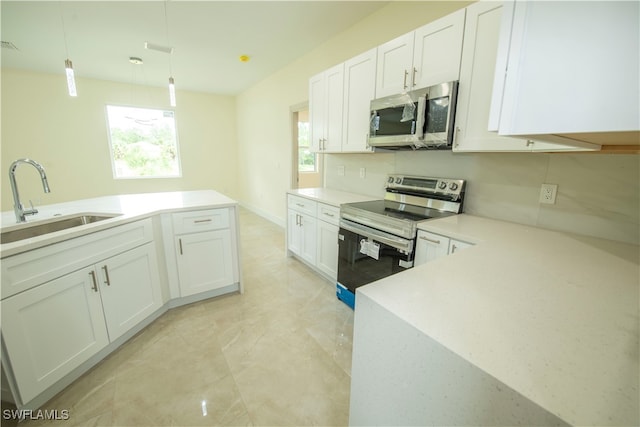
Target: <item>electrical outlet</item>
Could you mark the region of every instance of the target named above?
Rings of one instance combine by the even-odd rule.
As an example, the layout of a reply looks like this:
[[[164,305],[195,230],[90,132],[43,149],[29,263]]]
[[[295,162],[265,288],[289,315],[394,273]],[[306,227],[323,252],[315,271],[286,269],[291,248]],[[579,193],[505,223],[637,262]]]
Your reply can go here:
[[[366,176],[366,169],[363,167],[361,167],[360,170],[360,178],[365,178]]]
[[[543,204],[555,204],[557,192],[558,185],[554,184],[542,184],[540,194],[539,202]]]

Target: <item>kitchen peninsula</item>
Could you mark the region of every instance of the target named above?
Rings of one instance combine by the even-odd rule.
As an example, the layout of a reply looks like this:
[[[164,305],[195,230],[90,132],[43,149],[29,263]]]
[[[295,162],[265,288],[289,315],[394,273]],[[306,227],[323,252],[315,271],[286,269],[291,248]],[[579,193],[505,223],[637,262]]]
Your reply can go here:
[[[639,289],[640,260],[638,246],[619,242],[548,230],[462,214],[422,223],[419,228],[428,232],[475,244],[468,248],[358,289],[356,300],[350,418],[350,425],[638,425],[640,421],[638,385]]]
[[[2,212],[3,240],[12,231],[76,217],[98,217],[102,220],[0,245],[2,276],[2,331],[3,343],[2,366],[8,380],[3,382],[3,400],[12,397],[19,408],[37,408],[170,308],[231,292],[242,292],[238,243],[238,203],[214,190],[108,196],[38,207],[39,214],[29,222],[15,225],[14,212]]]

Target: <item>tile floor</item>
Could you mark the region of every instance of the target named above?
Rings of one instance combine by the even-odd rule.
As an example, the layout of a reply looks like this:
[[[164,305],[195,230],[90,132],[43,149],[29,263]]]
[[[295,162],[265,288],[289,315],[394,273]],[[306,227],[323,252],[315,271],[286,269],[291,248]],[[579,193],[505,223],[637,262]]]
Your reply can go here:
[[[336,299],[334,287],[295,259],[285,257],[284,233],[281,228],[246,210],[240,209],[240,225],[243,279],[246,293],[229,295],[170,310],[46,404],[47,409],[69,410],[70,420],[53,423],[68,426],[166,426],[233,425],[276,426],[285,425],[346,425],[348,420],[353,320],[353,311]],[[46,423],[30,421],[19,425],[29,427]]]

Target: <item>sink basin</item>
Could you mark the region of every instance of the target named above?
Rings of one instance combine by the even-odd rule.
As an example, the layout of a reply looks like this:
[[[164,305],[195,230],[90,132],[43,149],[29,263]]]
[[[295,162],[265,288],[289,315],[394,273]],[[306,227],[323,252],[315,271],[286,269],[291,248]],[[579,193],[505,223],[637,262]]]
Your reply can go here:
[[[30,225],[2,232],[0,236],[0,243],[3,244],[19,241],[25,239],[39,236],[54,232],[89,224],[112,218],[119,215],[94,215],[85,214],[63,218],[49,222]]]

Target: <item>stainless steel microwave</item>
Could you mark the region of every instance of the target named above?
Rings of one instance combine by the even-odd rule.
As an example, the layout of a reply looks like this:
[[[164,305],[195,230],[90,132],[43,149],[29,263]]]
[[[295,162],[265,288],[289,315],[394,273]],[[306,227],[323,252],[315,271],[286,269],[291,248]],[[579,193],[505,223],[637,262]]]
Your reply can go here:
[[[374,148],[389,149],[451,149],[453,143],[455,110],[457,98],[458,80],[421,89],[377,99],[371,101],[369,145]]]

